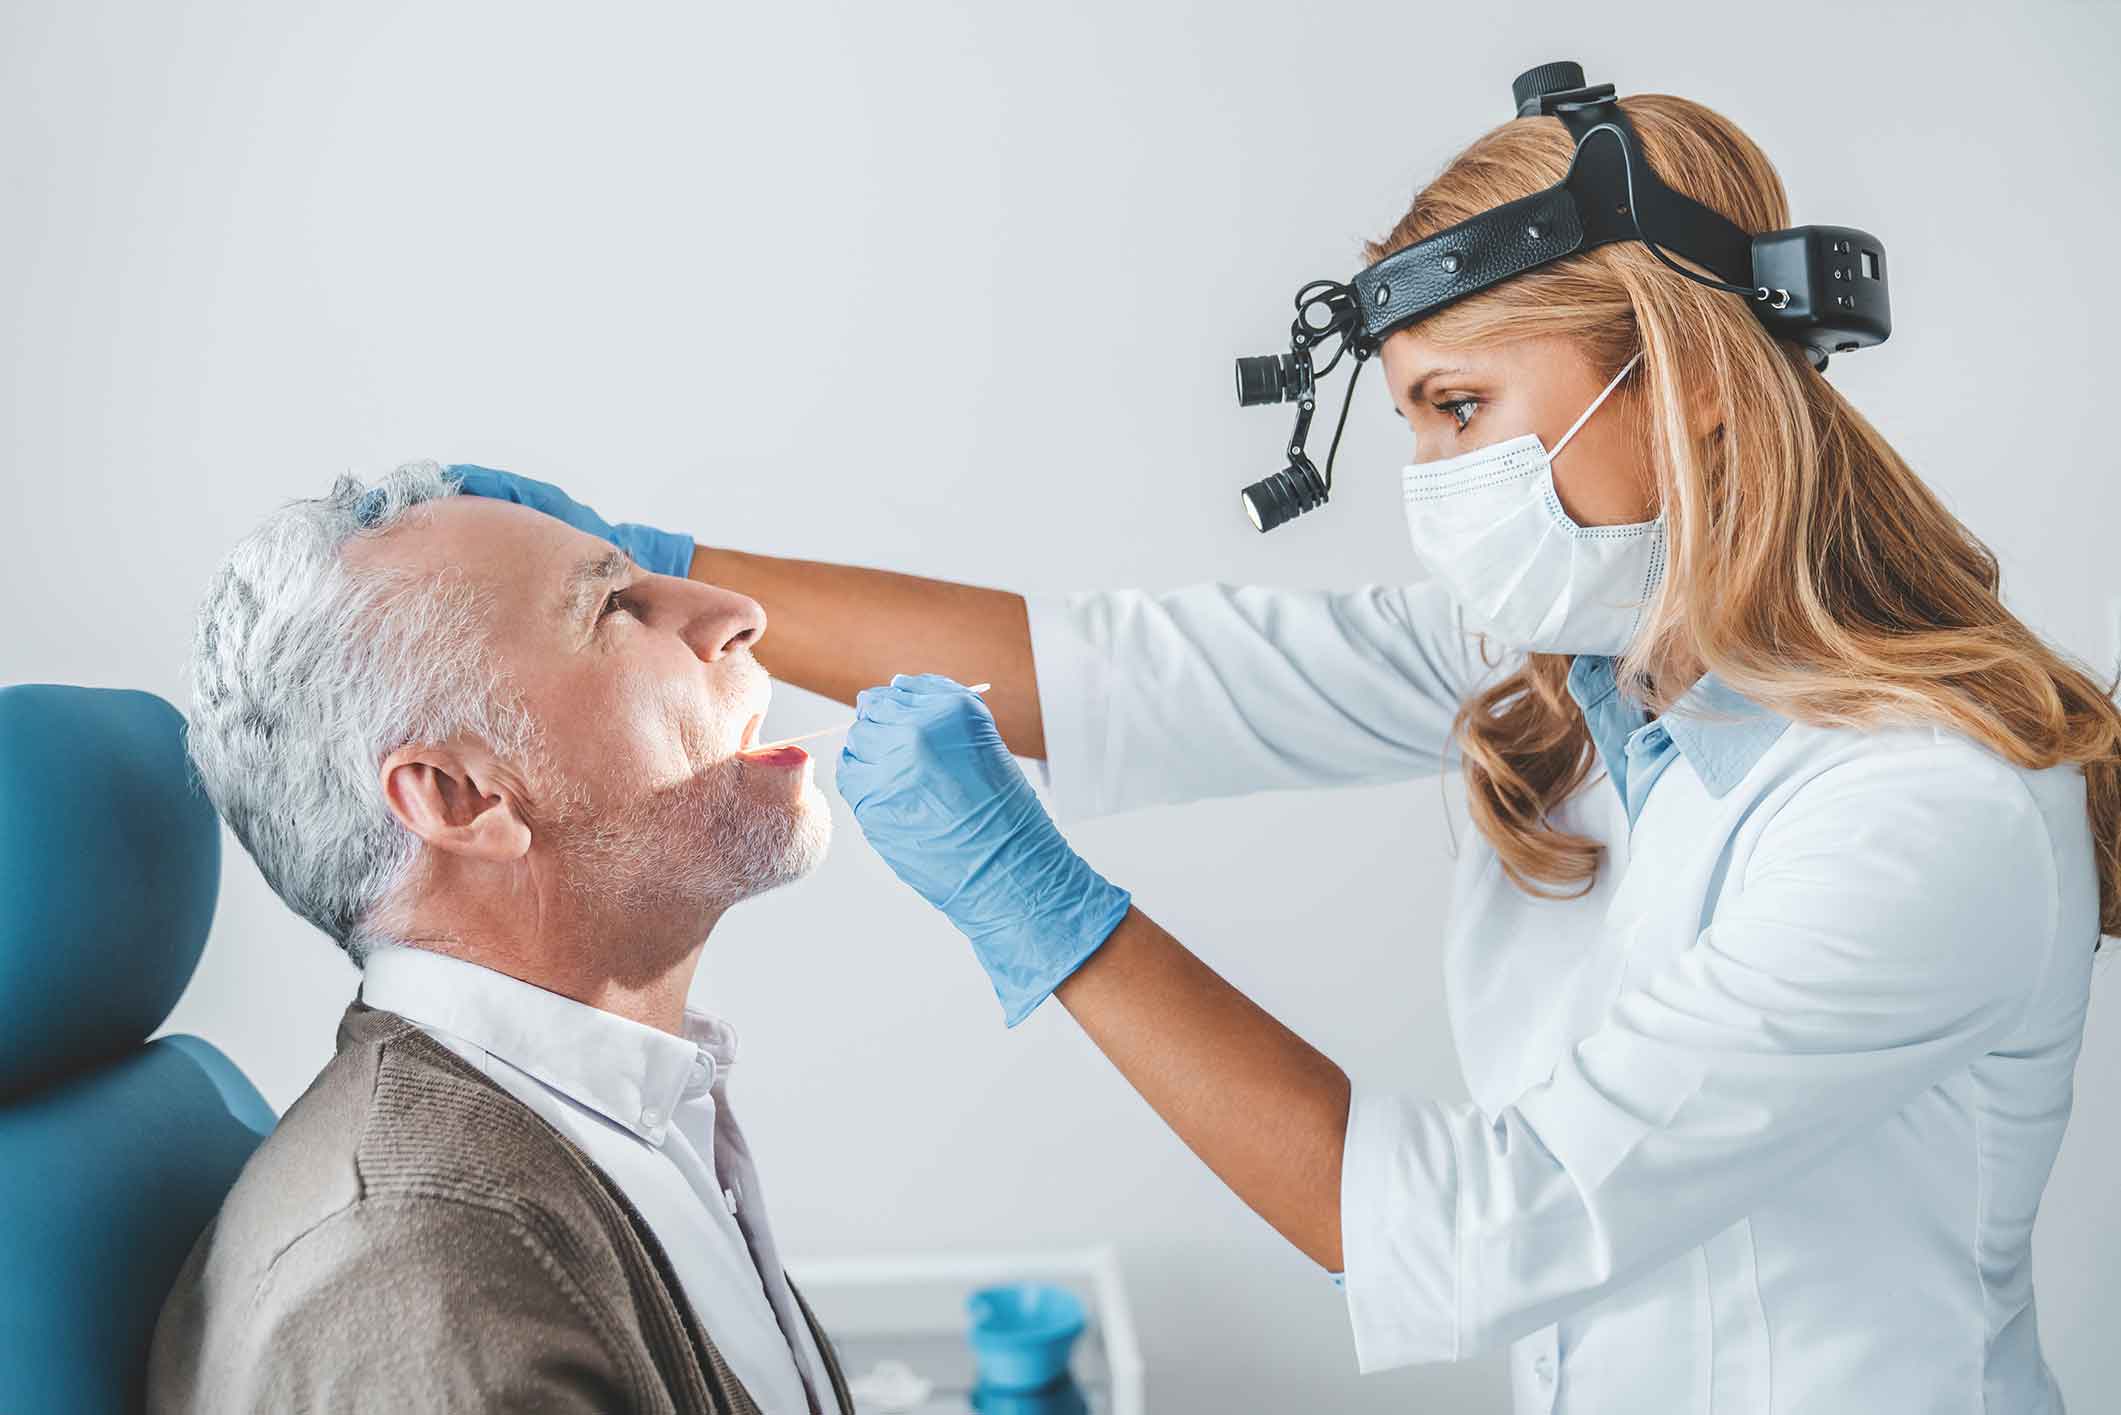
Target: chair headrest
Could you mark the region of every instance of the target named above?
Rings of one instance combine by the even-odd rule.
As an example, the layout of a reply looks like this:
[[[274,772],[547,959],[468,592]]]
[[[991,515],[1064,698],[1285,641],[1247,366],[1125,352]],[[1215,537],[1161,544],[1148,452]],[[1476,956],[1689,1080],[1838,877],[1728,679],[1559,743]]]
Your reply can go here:
[[[0,686],[0,1096],[18,1093],[137,1047],[164,1021],[191,977],[208,935],[219,885],[221,835],[216,813],[193,779],[184,744],[184,718],[153,693],[47,684]]]

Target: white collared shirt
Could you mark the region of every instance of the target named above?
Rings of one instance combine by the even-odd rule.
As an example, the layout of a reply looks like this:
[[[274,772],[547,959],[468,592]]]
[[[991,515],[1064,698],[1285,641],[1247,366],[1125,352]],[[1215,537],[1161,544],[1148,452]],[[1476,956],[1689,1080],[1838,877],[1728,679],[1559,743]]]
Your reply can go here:
[[[1707,678],[1656,724],[1611,694],[1610,664],[1579,658],[1570,685],[1605,764],[1551,819],[1605,847],[1596,884],[1580,898],[1538,898],[1509,883],[1484,836],[1463,832],[1443,952],[1450,1027],[1473,1102],[1450,1104],[1354,1079],[1341,1196],[1346,1299],[1361,1370],[1463,1358],[1507,1345],[1519,1412],[1866,1415],[1885,1410],[2061,1411],[2038,1341],[2029,1253],[2034,1214],[2069,1113],[2098,925],[2093,851],[2080,769],[2025,770],[1944,728],[1828,729],[1778,719]],[[1454,768],[1451,721],[1462,700],[1518,665],[1487,662],[1434,581],[1333,594],[1203,585],[1160,596],[1131,591],[1030,597],[1030,622],[1056,818],[1064,821],[1151,805],[1269,789],[1399,781]]]
[[[787,1282],[767,1218],[752,1157],[728,1105],[724,1082],[736,1055],[736,1036],[726,1022],[687,1008],[683,1038],[576,1001],[491,969],[416,947],[385,945],[373,950],[362,973],[361,999],[370,1006],[404,1016],[509,1092],[580,1147],[638,1209],[674,1267],[701,1326],[760,1408],[770,1415],[827,1408],[831,1389],[822,1361]]]

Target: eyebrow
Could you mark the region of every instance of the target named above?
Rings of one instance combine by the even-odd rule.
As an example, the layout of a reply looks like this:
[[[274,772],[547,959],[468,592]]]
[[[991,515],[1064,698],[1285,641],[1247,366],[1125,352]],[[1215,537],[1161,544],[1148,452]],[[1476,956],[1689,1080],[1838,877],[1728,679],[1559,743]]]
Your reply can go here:
[[[626,572],[633,563],[627,555],[615,548],[582,560],[572,567],[564,579],[559,604],[560,611],[568,623],[580,623],[597,601],[596,591]]]
[[[1419,401],[1423,396],[1425,387],[1431,380],[1443,375],[1467,373],[1471,371],[1463,367],[1453,366],[1432,368],[1409,386],[1408,394],[1410,400]]]

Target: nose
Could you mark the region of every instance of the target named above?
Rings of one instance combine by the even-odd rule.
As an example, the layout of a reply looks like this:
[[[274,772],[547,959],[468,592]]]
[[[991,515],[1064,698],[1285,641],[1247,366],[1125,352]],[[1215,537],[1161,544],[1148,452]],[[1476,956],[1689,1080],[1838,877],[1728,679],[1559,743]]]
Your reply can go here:
[[[746,595],[707,585],[705,602],[695,617],[688,636],[695,651],[703,661],[712,663],[741,649],[749,649],[764,634],[767,620],[763,607]]]

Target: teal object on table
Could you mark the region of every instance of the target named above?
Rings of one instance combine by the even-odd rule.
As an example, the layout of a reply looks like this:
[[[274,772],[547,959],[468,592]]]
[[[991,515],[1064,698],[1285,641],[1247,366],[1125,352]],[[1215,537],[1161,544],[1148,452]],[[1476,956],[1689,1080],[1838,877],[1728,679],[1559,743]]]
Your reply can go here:
[[[1081,1301],[1069,1290],[1049,1284],[1019,1283],[978,1289],[966,1299],[971,1322],[969,1338],[981,1387],[1002,1392],[1033,1390],[1057,1382],[1066,1375],[1072,1346],[1085,1328],[1087,1317]]]
[[[275,1116],[248,1080],[214,1047],[192,1036],[148,1040],[187,986],[207,939],[220,880],[221,824],[189,774],[182,716],[166,701],[145,692],[30,683],[0,687],[0,1214],[0,1411],[138,1412],[152,1331],[175,1274]]]
[[[1055,1383],[1035,1390],[1001,1390],[988,1386],[977,1387],[970,1395],[971,1407],[981,1415],[1090,1415],[1091,1407],[1082,1389],[1073,1380],[1064,1376]]]

